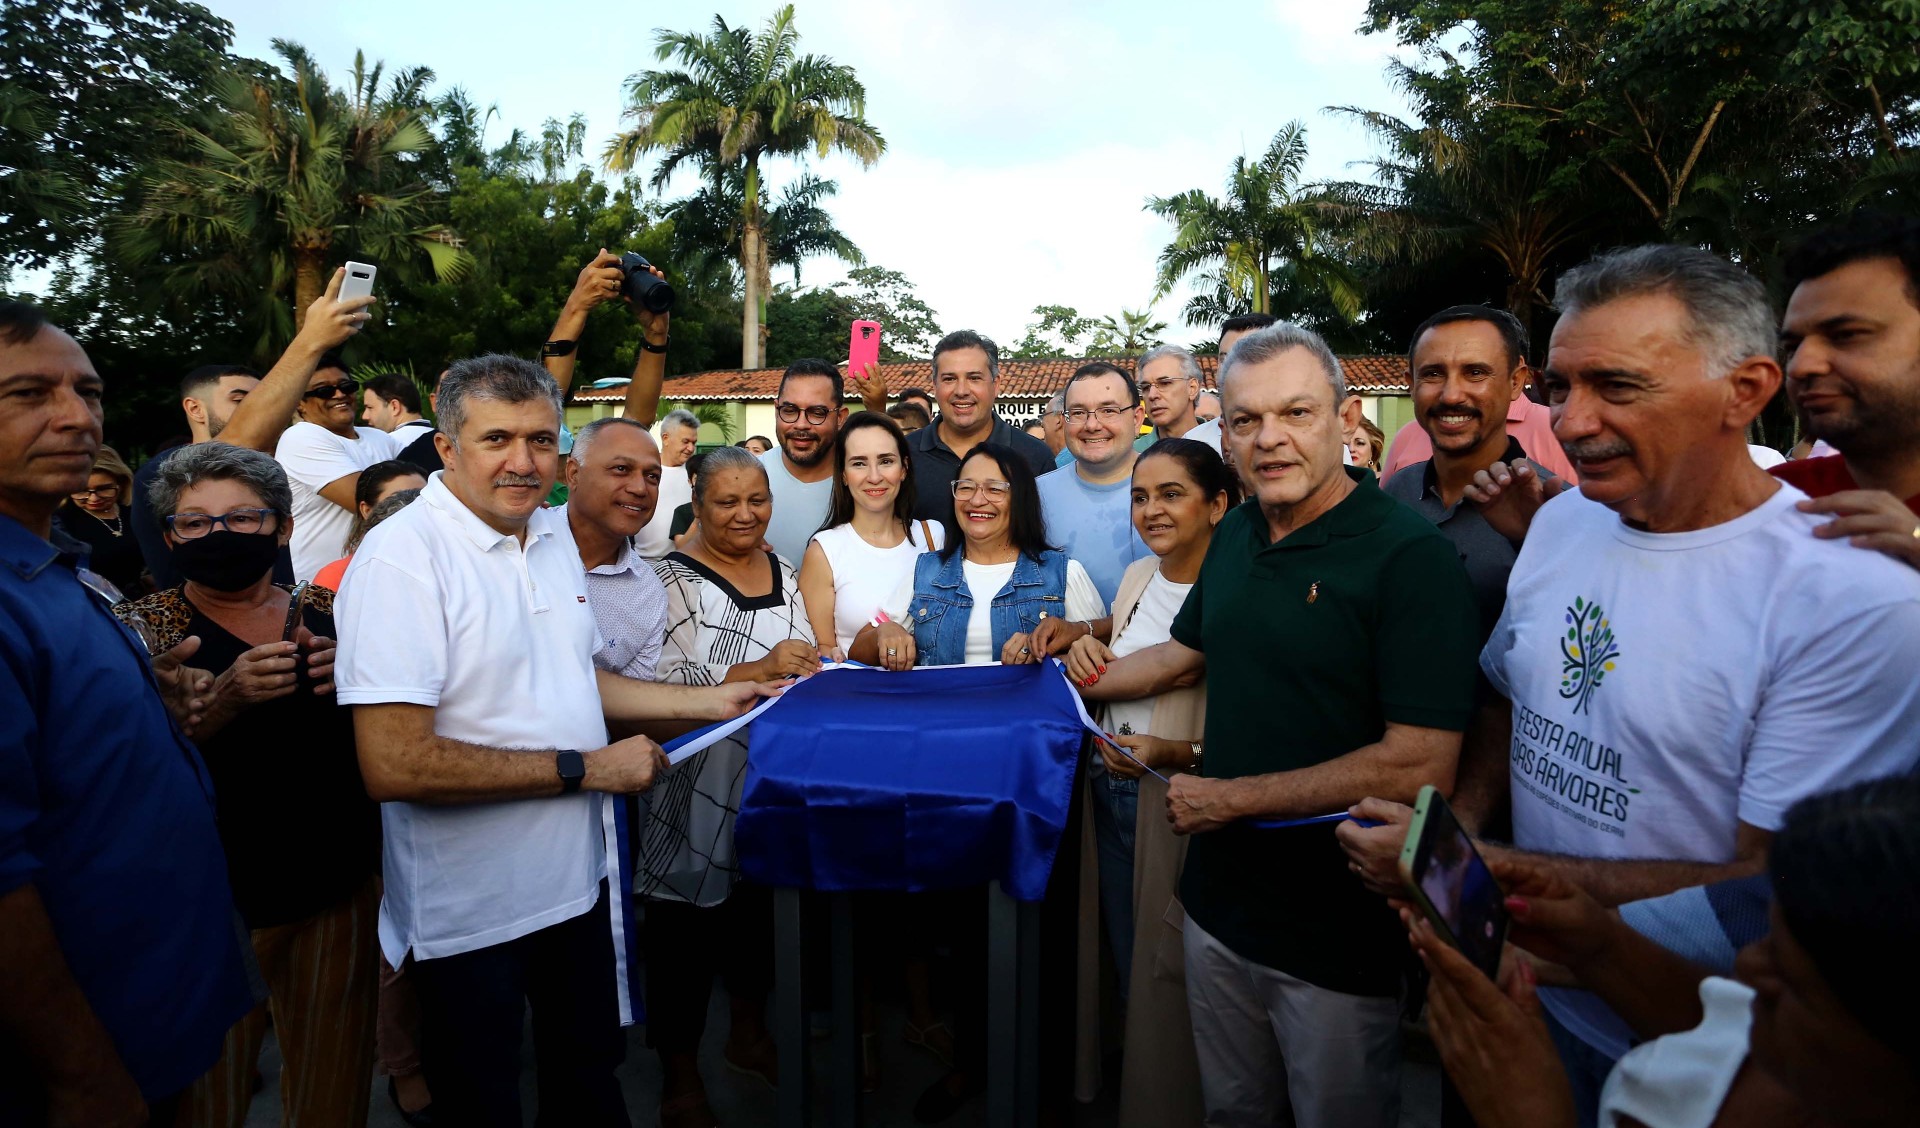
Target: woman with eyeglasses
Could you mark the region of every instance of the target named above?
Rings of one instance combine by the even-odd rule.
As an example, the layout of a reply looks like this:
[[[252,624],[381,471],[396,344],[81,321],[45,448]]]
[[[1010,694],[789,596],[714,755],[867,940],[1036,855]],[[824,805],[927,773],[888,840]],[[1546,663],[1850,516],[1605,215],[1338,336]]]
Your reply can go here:
[[[136,538],[131,535],[127,516],[131,506],[133,473],[112,447],[100,446],[85,489],[76,493],[55,515],[55,522],[65,533],[89,547],[88,568],[114,584],[125,596],[136,599],[147,591],[143,576],[144,564]]]
[[[335,354],[330,354],[319,362],[298,405],[298,420],[284,432],[274,453],[291,482],[295,531],[289,546],[296,579],[309,580],[328,564],[347,554],[345,547],[356,510],[356,489],[359,475],[375,464],[399,457],[400,442],[376,428],[355,426],[358,384]]]
[[[179,449],[156,475],[149,493],[183,584],[115,610],[144,620],[162,648],[197,635],[193,664],[217,672],[209,706],[195,735],[211,781],[235,904],[246,922],[271,999],[231,1028],[220,1061],[190,1092],[191,1124],[238,1127],[247,1117],[254,1071],[271,1013],[286,1065],[282,1073],[283,1120],[288,1123],[361,1124],[368,1114],[378,979],[376,932],[380,821],[360,776],[350,711],[333,698],[334,630],[331,592],[307,587],[298,607],[291,592],[272,583],[274,562],[294,527],[289,479],[273,457],[219,442]]]
[[[846,420],[834,449],[835,466],[827,519],[807,548],[800,571],[800,584],[823,658],[844,659],[856,635],[911,576],[916,558],[923,552],[937,550],[945,544],[944,526],[911,517],[914,506],[909,449],[898,423],[884,415],[862,411]]]
[[[1083,566],[1048,544],[1034,474],[1015,450],[993,443],[982,443],[967,456],[952,483],[953,503],[942,517],[945,544],[939,552],[922,555],[886,604],[887,619],[861,628],[850,650],[852,659],[898,671],[921,665],[1035,663],[1042,656],[1030,646],[1031,634],[1045,616],[1080,621],[1104,618],[1106,607]]]

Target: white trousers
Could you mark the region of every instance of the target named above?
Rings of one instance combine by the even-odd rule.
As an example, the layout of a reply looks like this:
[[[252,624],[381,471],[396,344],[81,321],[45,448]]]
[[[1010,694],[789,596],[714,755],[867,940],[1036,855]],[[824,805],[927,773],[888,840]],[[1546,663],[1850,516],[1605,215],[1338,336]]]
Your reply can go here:
[[[1397,1128],[1401,1102],[1399,1003],[1396,999],[1358,996],[1327,990],[1237,955],[1187,917],[1184,928],[1186,982],[1208,1128]]]

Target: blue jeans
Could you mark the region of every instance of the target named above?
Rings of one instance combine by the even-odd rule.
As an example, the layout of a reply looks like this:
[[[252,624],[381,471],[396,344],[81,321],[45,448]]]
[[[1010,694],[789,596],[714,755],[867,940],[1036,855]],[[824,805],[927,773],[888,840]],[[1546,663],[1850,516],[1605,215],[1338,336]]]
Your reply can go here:
[[[1092,813],[1094,824],[1101,921],[1118,974],[1118,993],[1123,1004],[1127,1000],[1134,938],[1134,918],[1132,898],[1138,793],[1137,781],[1120,779],[1107,773],[1102,767],[1091,769]]]

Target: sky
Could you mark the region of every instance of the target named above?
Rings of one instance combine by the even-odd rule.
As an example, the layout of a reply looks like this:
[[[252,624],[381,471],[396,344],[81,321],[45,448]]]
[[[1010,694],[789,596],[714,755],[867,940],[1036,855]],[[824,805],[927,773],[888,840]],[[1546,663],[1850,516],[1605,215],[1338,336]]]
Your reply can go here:
[[[1036,305],[1067,305],[1090,317],[1140,308],[1152,299],[1156,257],[1173,230],[1142,208],[1146,198],[1199,187],[1218,195],[1233,156],[1259,154],[1277,130],[1295,118],[1308,126],[1308,179],[1362,178],[1373,147],[1362,129],[1325,108],[1345,104],[1404,114],[1406,105],[1384,76],[1395,46],[1389,35],[1360,35],[1366,0],[1305,0],[1067,3],[1039,0],[952,0],[906,3],[800,0],[796,9],[802,49],[854,67],[867,89],[867,117],[887,139],[887,151],[870,170],[839,157],[813,161],[813,170],[840,183],[829,209],[871,263],[904,273],[947,328],[975,328],[1008,344],[1022,336]],[[625,77],[652,66],[655,29],[707,30],[714,15],[758,29],[775,9],[774,0],[678,6],[549,0],[330,0],[201,0],[236,27],[235,51],[269,59],[274,37],[299,41],[343,84],[357,49],[389,66],[431,66],[441,88],[457,85],[500,111],[487,136],[495,144],[515,127],[535,133],[545,118],[585,114],[591,159],[620,126]],[[1178,319],[1184,288],[1155,306],[1174,340],[1196,341],[1213,335]],[[835,260],[805,263],[802,283],[828,285],[846,272]],[[768,174],[776,187],[798,171],[796,162],[780,162]],[[665,189],[669,199],[693,190],[683,176]]]

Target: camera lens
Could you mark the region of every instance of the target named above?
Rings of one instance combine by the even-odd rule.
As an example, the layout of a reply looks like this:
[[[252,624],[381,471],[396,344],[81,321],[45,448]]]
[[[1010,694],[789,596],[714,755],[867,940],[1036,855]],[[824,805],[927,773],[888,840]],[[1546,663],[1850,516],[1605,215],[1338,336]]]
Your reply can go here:
[[[676,296],[672,287],[663,280],[651,275],[649,262],[638,253],[629,252],[622,256],[621,265],[624,275],[621,292],[625,298],[636,305],[655,313],[668,312],[673,308]]]

